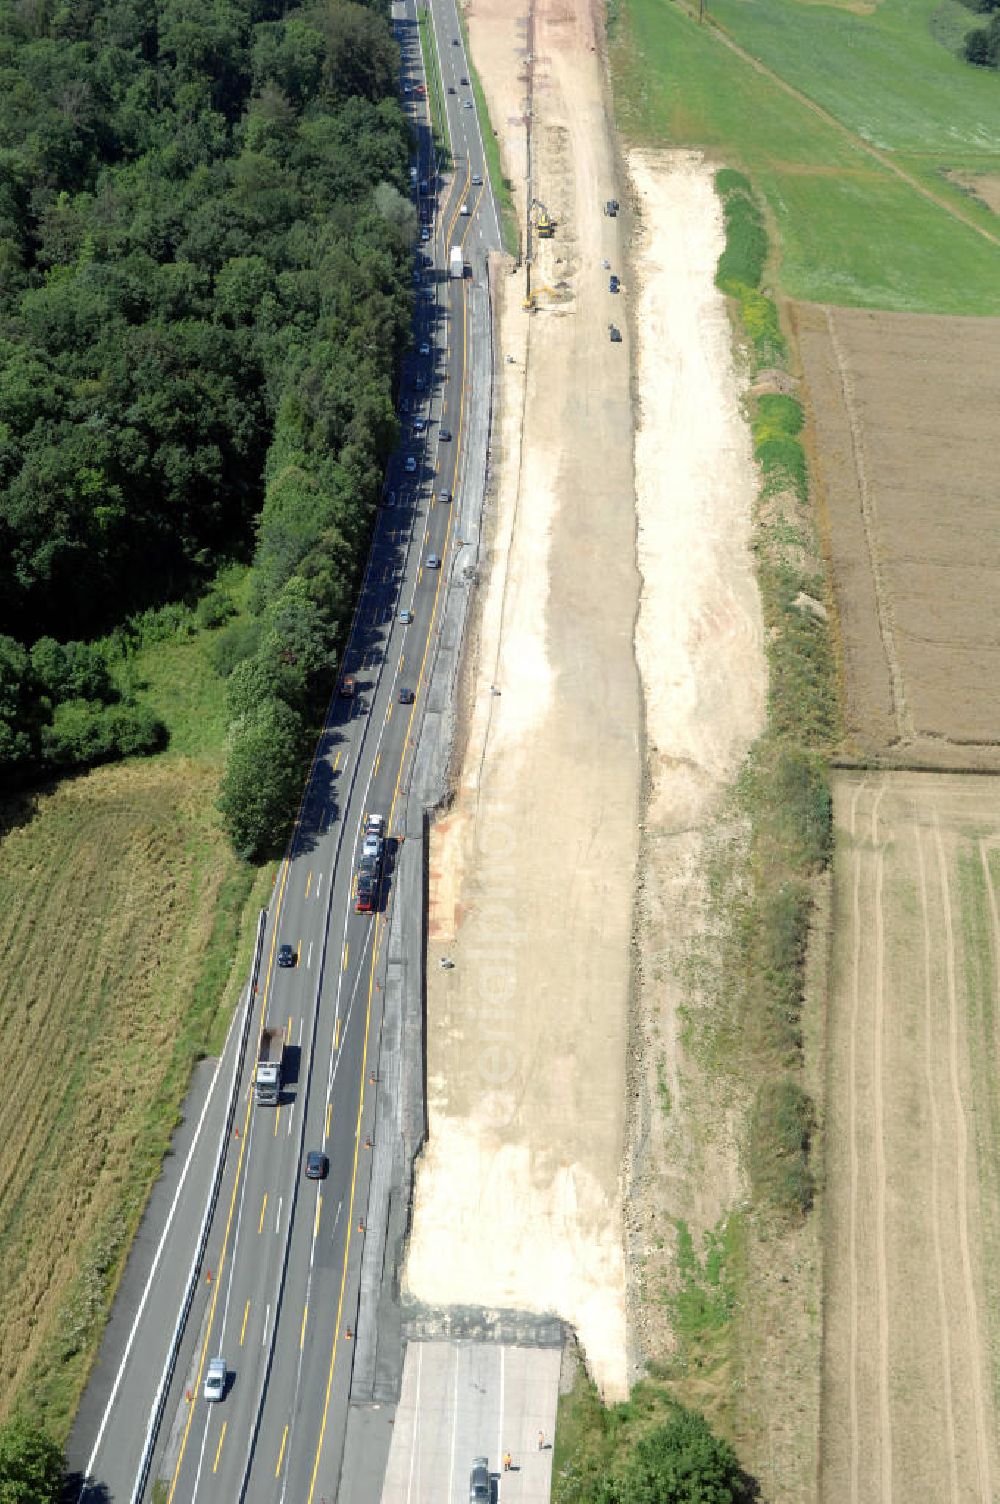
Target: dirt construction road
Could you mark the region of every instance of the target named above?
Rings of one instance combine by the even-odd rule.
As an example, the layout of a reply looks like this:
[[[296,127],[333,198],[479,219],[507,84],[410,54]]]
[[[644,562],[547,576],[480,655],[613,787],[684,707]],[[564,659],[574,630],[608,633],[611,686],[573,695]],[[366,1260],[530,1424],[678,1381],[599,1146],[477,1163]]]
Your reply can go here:
[[[821,1458],[823,1504],[881,1504],[910,1500],[991,1503],[1000,1484],[997,1449],[998,1316],[1000,1312],[1000,1094],[996,1067],[1000,1030],[1000,780],[898,774],[843,777],[836,788],[835,936],[829,1022],[825,1231],[826,1267]]]
[[[410,1297],[433,1304],[467,1303],[557,1312],[576,1326],[596,1379],[611,1398],[626,1393],[627,1346],[621,1200],[630,932],[642,770],[640,694],[632,643],[637,604],[628,342],[610,344],[607,259],[619,264],[618,223],[602,214],[614,180],[598,56],[588,11],[545,0],[536,9],[537,83],[533,131],[534,191],[559,222],[556,238],[540,245],[535,284],[552,288],[534,315],[523,311],[524,279],[506,274],[500,329],[500,487],[469,709],[469,735],[455,806],[432,838],[428,972],[428,1144],[418,1169],[406,1284]],[[508,0],[483,0],[470,16],[472,47],[524,215],[524,104],[519,71],[526,10]],[[437,968],[447,954],[455,970]]]

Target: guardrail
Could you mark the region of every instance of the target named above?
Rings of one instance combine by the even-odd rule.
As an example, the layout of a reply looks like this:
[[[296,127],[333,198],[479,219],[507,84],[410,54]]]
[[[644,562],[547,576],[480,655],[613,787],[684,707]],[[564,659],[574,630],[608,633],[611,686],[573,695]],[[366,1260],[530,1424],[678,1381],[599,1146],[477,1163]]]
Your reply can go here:
[[[131,1498],[131,1504],[140,1504],[147,1482],[168,1393],[198,1281],[199,1272],[217,1202],[234,1119],[244,1056],[251,1022],[255,1009],[254,1004],[267,919],[267,910],[260,910],[253,964],[248,988],[246,1010],[238,1044],[226,1116],[214,1173],[183,1298],[152,1409],[143,1450]]]

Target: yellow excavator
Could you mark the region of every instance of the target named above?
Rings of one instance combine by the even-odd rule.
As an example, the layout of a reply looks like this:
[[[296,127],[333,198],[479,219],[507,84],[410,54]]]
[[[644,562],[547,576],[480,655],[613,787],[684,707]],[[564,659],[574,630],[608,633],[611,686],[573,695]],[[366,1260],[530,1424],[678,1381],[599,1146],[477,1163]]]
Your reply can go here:
[[[534,222],[536,233],[539,239],[549,239],[554,237],[556,226],[556,220],[552,217],[544,204],[536,198],[532,200],[531,208],[536,212]]]

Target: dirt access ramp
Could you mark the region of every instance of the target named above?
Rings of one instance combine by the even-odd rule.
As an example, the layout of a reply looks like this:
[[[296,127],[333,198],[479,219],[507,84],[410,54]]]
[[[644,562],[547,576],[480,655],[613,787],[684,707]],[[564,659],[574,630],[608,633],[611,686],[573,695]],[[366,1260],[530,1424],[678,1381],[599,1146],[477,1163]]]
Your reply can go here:
[[[557,1313],[575,1325],[597,1383],[611,1399],[628,1390],[621,1177],[624,1146],[630,937],[641,788],[641,703],[632,643],[637,604],[628,340],[609,342],[610,294],[602,260],[619,261],[619,222],[603,216],[603,200],[613,193],[613,159],[591,13],[544,0],[533,13],[535,80],[532,152],[535,191],[557,220],[556,239],[540,244],[535,285],[553,287],[533,315],[523,310],[524,276],[500,276],[498,471],[492,550],[468,694],[468,737],[453,810],[431,835],[427,1011],[428,1142],[417,1169],[413,1226],[405,1279],[408,1298],[431,1306],[465,1304]],[[525,7],[510,0],[479,0],[469,17],[472,48],[524,216]]]
[[[999,1484],[996,1399],[1000,1377],[1000,1087],[996,1076],[1000,1036],[1000,779],[885,773],[839,776],[835,787],[836,857],[826,1116],[825,1285],[821,1479],[822,1504],[890,1504],[891,1500],[991,1501]]]
[[[997,355],[1000,322],[794,305],[793,311],[809,397],[814,438],[814,468],[825,522],[840,624],[848,729],[856,752],[917,766],[1000,770],[1000,698],[992,691],[1000,676],[1000,624],[995,607],[1000,540],[997,476],[1000,471],[1000,360]]]

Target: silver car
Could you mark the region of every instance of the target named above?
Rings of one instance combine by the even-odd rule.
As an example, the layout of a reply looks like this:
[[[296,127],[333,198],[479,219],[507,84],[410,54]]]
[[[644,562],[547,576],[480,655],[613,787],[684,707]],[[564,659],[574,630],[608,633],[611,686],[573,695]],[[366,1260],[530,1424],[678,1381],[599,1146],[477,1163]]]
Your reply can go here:
[[[223,1400],[227,1378],[227,1365],[225,1359],[221,1357],[210,1359],[203,1387],[203,1394],[205,1401],[216,1402]]]

